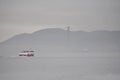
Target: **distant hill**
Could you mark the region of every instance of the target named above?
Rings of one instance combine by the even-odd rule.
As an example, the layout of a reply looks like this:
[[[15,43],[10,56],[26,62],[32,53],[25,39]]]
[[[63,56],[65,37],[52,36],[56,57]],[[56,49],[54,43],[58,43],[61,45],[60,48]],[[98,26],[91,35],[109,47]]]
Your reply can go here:
[[[69,38],[68,36],[68,32],[65,30],[57,28],[48,28],[50,29],[45,29],[37,31],[33,33],[29,34],[24,33],[24,34],[17,35],[1,43],[0,44],[0,55],[13,55],[20,52],[21,50],[25,50],[30,48],[35,50],[36,51],[40,54],[45,53],[43,54],[50,53],[57,53],[61,54],[66,53],[72,53],[89,52],[120,52],[120,31],[94,31],[90,32],[78,31],[69,31]]]

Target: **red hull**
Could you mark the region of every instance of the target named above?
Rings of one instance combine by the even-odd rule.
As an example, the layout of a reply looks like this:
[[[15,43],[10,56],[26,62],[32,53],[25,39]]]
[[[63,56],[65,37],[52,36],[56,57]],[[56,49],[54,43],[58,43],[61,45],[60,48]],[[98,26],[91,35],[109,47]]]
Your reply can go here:
[[[29,56],[34,56],[34,54],[19,54],[19,56],[26,56],[31,57]]]

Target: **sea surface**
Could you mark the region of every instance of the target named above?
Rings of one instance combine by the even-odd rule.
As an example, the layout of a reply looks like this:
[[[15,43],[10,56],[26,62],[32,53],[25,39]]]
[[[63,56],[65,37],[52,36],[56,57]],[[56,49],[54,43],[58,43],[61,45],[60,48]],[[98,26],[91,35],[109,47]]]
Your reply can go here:
[[[1,57],[0,60],[0,80],[120,80],[120,58],[118,57]]]

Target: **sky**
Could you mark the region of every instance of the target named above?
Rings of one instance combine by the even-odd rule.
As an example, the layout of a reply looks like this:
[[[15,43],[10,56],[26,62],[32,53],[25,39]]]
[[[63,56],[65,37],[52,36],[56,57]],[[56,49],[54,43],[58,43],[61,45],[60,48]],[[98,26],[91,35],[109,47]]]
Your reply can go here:
[[[53,27],[66,29],[67,26],[70,26],[72,30],[82,30],[86,31],[103,30],[120,30],[120,0],[0,0],[0,42],[6,40],[11,37],[17,34],[24,33],[31,33],[38,30],[46,28],[51,28]]]

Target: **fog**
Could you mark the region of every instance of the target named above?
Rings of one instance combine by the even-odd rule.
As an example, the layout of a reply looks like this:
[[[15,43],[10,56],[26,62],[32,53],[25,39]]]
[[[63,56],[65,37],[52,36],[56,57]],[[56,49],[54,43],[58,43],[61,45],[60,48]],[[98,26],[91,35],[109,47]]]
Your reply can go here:
[[[113,58],[91,57],[30,57],[15,57],[13,58],[9,57],[7,58],[0,58],[0,79],[3,80],[119,80],[120,78],[120,59],[118,58]]]
[[[25,33],[30,33],[39,29],[55,27],[60,28],[65,28],[65,26],[72,26],[73,29],[78,30],[90,31],[97,30],[120,30],[120,22],[119,24],[120,18],[120,1],[118,0],[0,0],[0,42],[6,40],[12,36],[13,36],[16,34],[22,33],[27,32]]]
[[[120,80],[120,21],[120,0],[0,0],[0,80]],[[29,48],[35,51],[34,57],[27,57],[19,56],[19,53],[24,50],[29,50]],[[67,28],[66,26],[72,26]]]
[[[20,34],[13,37],[1,43],[0,44],[0,79],[3,80],[120,80],[120,56],[119,52],[120,52],[119,46],[120,42],[120,31],[95,31],[91,32],[77,31],[70,31],[69,28],[66,30],[61,29],[57,28],[52,28],[48,29],[40,30],[30,34]],[[23,56],[19,56],[19,53],[24,50],[29,50],[29,48],[30,48],[35,51],[34,54],[35,56],[31,57]]]

